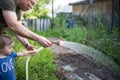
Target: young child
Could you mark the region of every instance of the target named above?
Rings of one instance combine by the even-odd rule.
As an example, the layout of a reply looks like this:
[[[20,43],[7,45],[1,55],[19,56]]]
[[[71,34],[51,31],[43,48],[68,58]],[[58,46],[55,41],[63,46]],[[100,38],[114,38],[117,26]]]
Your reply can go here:
[[[14,58],[18,57],[19,56],[33,55],[37,53],[39,51],[35,50],[21,52],[18,53],[14,52],[13,51],[14,42],[13,41],[9,36],[5,35],[0,35],[0,80],[16,80],[16,78],[14,66]]]

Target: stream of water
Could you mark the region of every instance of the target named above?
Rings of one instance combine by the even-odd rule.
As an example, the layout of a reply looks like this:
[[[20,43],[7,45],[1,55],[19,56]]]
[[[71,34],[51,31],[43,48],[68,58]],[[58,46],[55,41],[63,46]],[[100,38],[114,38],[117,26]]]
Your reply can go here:
[[[82,44],[73,42],[65,41],[60,41],[60,46],[63,46],[72,50],[85,56],[89,56],[96,60],[97,61],[109,67],[114,70],[119,71],[120,71],[120,69],[118,65],[114,62],[112,58],[111,58],[99,51],[95,50],[95,49]]]

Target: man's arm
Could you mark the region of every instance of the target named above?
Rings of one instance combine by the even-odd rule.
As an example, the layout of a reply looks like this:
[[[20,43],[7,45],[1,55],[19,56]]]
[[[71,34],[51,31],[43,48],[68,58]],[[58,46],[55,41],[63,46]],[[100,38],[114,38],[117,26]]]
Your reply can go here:
[[[16,34],[15,34],[17,39],[24,45],[27,50],[34,50],[35,46],[34,46],[30,44],[29,43],[27,39]]]
[[[46,47],[51,46],[51,42],[49,40],[42,36],[40,36],[29,30],[17,21],[17,17],[15,12],[3,10],[2,13],[3,11],[3,15],[9,28],[15,33],[25,38],[26,38],[36,41],[42,45],[44,47]]]
[[[15,33],[16,38],[25,46],[26,44],[30,44],[29,43],[27,39],[16,34]]]

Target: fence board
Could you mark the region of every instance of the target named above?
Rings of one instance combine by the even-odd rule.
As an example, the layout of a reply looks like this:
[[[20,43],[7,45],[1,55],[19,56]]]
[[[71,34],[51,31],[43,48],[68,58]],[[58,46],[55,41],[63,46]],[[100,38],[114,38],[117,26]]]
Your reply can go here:
[[[26,19],[25,22],[25,27],[26,25],[29,29],[29,27],[34,27],[32,28],[36,30],[34,31],[45,31],[50,28],[51,24],[51,20],[49,19]]]

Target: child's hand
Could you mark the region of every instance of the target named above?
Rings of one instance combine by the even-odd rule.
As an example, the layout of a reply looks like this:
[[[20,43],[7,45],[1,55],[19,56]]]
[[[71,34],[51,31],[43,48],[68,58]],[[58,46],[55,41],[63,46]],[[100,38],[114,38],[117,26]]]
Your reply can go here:
[[[21,56],[34,55],[38,53],[38,50],[34,49],[35,50],[31,50],[22,52],[17,53],[17,56],[21,57],[19,56]]]
[[[43,47],[40,47],[42,48],[31,50],[33,51],[31,55],[33,56],[43,49]]]
[[[34,56],[34,55],[38,53],[39,52],[35,49],[28,52],[30,52],[30,55]]]

